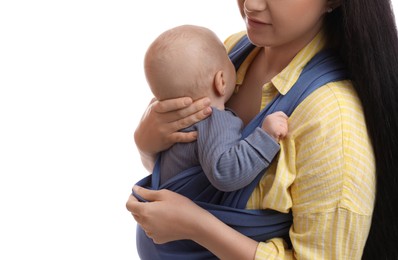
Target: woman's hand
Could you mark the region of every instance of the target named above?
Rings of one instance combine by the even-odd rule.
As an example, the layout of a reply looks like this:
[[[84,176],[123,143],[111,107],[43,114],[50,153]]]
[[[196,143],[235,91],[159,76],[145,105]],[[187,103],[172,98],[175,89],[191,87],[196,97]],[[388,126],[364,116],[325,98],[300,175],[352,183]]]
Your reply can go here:
[[[254,259],[257,246],[257,242],[243,235],[225,224],[208,212],[187,198],[177,193],[167,190],[154,191],[135,186],[133,189],[135,193],[149,202],[140,202],[131,194],[128,200],[126,206],[137,222],[145,232],[155,243],[160,244],[183,239],[190,239],[206,248],[214,254],[220,259],[237,260]]]
[[[187,239],[193,239],[197,222],[210,214],[185,197],[172,191],[166,190],[153,191],[137,186],[135,186],[133,191],[150,202],[139,202],[132,194],[129,198],[126,204],[127,209],[130,211],[137,222],[151,239],[156,243],[160,244],[176,240]]]
[[[196,140],[197,134],[196,132],[178,132],[182,129],[192,125],[202,120],[211,114],[210,102],[209,98],[203,98],[193,102],[191,98],[187,97],[160,101],[153,99],[143,116],[134,134],[135,142],[140,152],[145,167],[150,170],[153,166],[153,162],[156,154],[159,152],[167,149],[177,142],[191,142]]]

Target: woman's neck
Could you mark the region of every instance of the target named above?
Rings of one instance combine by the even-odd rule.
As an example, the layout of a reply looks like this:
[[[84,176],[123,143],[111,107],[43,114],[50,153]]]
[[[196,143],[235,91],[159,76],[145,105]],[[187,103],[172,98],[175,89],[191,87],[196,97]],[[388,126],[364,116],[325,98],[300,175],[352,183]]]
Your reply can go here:
[[[294,58],[300,51],[312,41],[321,29],[317,27],[299,39],[289,42],[285,44],[274,47],[270,46],[265,46],[260,54],[260,55],[264,55],[264,68],[266,72],[270,77],[270,80],[274,76],[280,73]]]

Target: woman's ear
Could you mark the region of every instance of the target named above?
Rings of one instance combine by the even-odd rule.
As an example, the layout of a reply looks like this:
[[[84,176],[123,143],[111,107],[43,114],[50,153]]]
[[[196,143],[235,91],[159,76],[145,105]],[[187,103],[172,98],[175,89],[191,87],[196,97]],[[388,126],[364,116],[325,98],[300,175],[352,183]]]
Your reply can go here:
[[[224,73],[221,69],[220,71],[217,71],[216,75],[215,73],[213,88],[214,86],[214,90],[217,96],[224,96],[226,91],[226,83],[224,77]]]

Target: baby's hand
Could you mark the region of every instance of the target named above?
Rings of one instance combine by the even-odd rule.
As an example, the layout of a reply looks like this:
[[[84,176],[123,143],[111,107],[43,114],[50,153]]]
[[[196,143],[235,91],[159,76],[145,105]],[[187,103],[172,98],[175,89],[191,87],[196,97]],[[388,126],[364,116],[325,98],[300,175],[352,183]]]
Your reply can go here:
[[[288,117],[284,112],[280,111],[278,111],[267,116],[264,120],[262,125],[262,129],[268,133],[271,136],[278,142],[286,136],[288,132],[288,122],[287,124]]]

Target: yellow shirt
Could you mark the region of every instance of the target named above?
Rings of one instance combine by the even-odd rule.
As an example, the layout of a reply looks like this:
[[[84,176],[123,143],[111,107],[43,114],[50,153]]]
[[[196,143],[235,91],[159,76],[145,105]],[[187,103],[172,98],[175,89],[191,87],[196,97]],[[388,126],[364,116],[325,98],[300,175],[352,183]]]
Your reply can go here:
[[[368,136],[361,104],[350,82],[346,80],[326,84],[307,97],[296,109],[288,120],[289,128],[289,135],[280,142],[281,148],[279,156],[272,164],[256,188],[247,204],[248,209],[261,208],[293,213],[293,223],[289,233],[294,250],[287,248],[286,244],[280,237],[259,243],[255,259],[360,259],[369,232],[375,196],[375,166],[373,150]],[[297,80],[306,63],[325,46],[325,36],[321,31],[307,46],[298,53],[288,66],[268,83],[263,86],[262,99],[262,109],[278,93],[285,94]],[[237,72],[237,84],[241,84],[247,69],[260,48],[256,48],[248,57]],[[229,51],[245,32],[229,36],[225,43]]]

